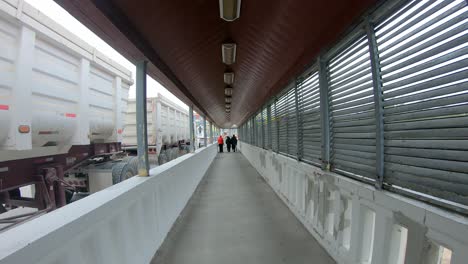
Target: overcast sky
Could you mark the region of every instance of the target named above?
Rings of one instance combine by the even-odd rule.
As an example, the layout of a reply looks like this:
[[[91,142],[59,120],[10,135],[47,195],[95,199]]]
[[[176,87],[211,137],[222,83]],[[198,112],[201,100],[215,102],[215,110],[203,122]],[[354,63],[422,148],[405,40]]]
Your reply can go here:
[[[132,71],[133,77],[135,80],[135,66],[116,51],[109,45],[101,39],[77,20],[61,7],[52,0],[25,0],[30,4],[74,34],[78,36],[85,41],[121,65]],[[148,97],[156,96],[159,93],[187,109],[189,107],[186,105],[161,85],[150,77],[148,76],[147,84],[148,88],[147,93]],[[130,89],[129,98],[135,98],[135,85]]]

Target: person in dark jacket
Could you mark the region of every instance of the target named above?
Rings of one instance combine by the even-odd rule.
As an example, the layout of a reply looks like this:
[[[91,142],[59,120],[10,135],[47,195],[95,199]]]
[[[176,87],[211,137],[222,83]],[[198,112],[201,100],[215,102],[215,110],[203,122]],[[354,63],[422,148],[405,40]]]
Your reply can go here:
[[[231,138],[228,136],[226,136],[226,141],[227,151],[230,152],[231,148]]]
[[[230,138],[232,139],[230,140],[233,152],[236,152],[237,139],[235,135],[233,134],[234,135]]]
[[[218,138],[219,152],[223,153],[221,152],[223,152],[223,147],[224,141],[222,136],[220,135]]]

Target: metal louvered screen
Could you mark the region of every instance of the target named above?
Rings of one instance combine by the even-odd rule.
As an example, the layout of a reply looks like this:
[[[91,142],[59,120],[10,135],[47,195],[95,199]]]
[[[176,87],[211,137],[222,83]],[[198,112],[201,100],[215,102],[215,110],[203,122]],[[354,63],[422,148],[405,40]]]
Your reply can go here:
[[[468,38],[468,13],[465,0],[459,1],[445,1],[413,2],[402,8],[399,13],[377,26],[376,33],[380,56],[383,82],[385,145],[385,179],[387,183],[427,193],[468,205]]]
[[[328,66],[329,78],[329,96],[331,131],[331,159],[332,169],[343,172],[355,174],[369,178],[375,178],[376,174],[376,133],[373,91],[372,78],[370,60],[368,40],[365,34],[352,43],[343,51],[331,59]]]
[[[260,147],[270,148],[274,151],[346,176],[355,178],[379,187],[467,213],[468,197],[468,9],[466,0],[406,1],[390,1],[372,12],[346,37],[326,53],[320,54],[316,65],[296,79],[294,85],[289,84],[271,103],[267,104],[244,124],[246,137],[251,134],[251,143]]]
[[[303,160],[320,166],[321,161],[321,132],[320,109],[319,78],[318,72],[315,70],[306,75],[302,81],[299,84],[297,89],[299,102],[298,103],[301,115],[302,131],[302,158]]]

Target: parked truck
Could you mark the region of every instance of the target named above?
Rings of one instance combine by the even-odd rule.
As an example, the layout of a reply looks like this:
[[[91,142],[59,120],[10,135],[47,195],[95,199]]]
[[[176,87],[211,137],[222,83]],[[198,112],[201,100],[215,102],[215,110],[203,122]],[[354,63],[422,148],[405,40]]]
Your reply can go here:
[[[137,174],[136,159],[122,155],[121,146],[124,116],[127,109],[129,87],[133,84],[131,72],[111,60],[23,1],[17,6],[5,1],[0,1],[0,213],[21,206],[37,208],[36,212],[20,215],[22,219],[46,212],[65,205],[77,194],[94,192]],[[15,223],[19,217],[10,217],[0,221],[0,223]],[[29,197],[22,192],[24,186],[29,186],[30,190]]]
[[[147,120],[148,142],[149,152],[157,157],[159,164],[174,159],[188,151],[189,131],[189,121],[188,110],[176,104],[160,94],[155,97],[147,98]],[[125,122],[122,146],[128,152],[136,155],[137,144],[136,121],[136,103],[135,99],[129,99]]]

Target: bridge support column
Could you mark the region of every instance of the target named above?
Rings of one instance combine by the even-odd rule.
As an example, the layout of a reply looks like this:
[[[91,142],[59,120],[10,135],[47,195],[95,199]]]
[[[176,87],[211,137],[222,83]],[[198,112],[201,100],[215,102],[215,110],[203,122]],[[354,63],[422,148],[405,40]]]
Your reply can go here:
[[[189,118],[190,136],[190,152],[192,152],[192,154],[195,150],[195,141],[194,124],[193,106],[194,105],[190,105],[189,108]]]
[[[147,112],[146,93],[147,95],[146,77],[147,61],[139,61],[136,66],[136,105],[137,127],[137,142],[138,164],[138,176],[149,176],[148,144],[147,125]]]
[[[213,126],[211,121],[210,124],[209,128],[210,132],[210,143],[213,143],[214,138],[213,133]]]
[[[206,148],[207,144],[207,137],[206,122],[206,116],[203,116],[203,129],[204,133],[203,131],[204,139],[204,145]]]

